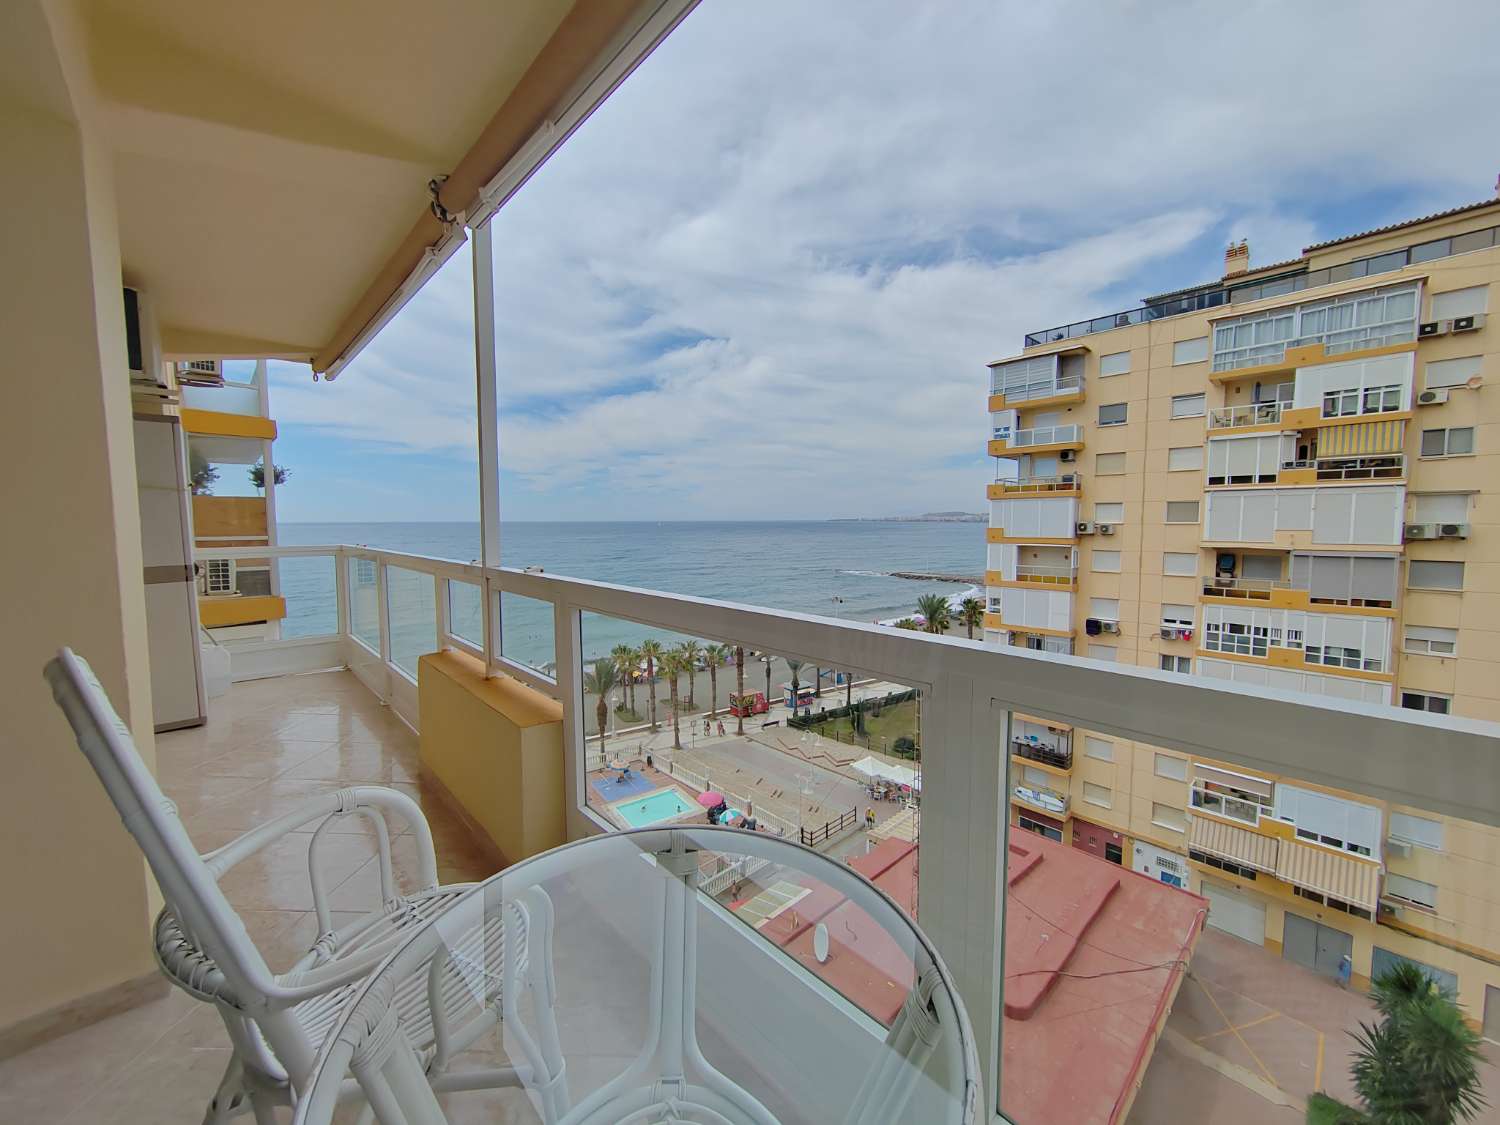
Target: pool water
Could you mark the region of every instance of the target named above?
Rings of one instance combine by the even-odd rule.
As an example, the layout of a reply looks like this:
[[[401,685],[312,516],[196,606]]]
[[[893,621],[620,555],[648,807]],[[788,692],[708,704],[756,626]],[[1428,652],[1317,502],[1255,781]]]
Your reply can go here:
[[[670,819],[692,810],[694,806],[685,801],[676,789],[663,789],[639,799],[617,803],[611,807],[632,827],[644,827]]]

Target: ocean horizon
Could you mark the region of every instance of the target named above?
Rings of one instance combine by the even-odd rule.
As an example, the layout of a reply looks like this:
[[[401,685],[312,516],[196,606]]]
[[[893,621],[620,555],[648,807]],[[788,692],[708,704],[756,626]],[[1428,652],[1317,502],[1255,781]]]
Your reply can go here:
[[[505,567],[540,567],[548,573],[869,622],[914,613],[918,596],[935,592],[951,597],[972,591],[964,584],[892,577],[898,571],[981,577],[986,563],[984,523],[934,520],[737,520],[503,521],[500,556]],[[352,544],[465,561],[477,560],[480,540],[478,521],[278,522],[278,539],[282,545]],[[301,636],[330,631],[336,613],[330,562],[317,558],[281,560],[281,586],[287,602],[286,636]],[[539,668],[553,662],[550,605],[506,594],[501,610],[506,655]],[[436,644],[432,634],[432,583],[423,576],[421,583],[392,583],[392,628],[402,654],[428,650]],[[607,653],[616,643],[638,643],[649,631],[632,623],[585,615],[584,654],[590,658]],[[461,621],[463,609],[455,598],[454,627],[478,627]]]

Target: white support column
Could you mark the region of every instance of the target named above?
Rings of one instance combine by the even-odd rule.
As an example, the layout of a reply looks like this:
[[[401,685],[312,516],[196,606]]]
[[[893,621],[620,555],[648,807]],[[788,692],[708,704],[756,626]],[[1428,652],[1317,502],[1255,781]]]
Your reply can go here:
[[[337,623],[337,630],[341,637],[346,637],[351,631],[349,574],[351,562],[350,556],[341,551],[334,555]]]
[[[987,1106],[978,1121],[994,1120],[997,1101],[1001,1025],[1002,979],[1008,757],[1001,749],[1009,739],[1009,712],[992,708],[990,694],[983,681],[961,674],[939,676],[931,693],[922,695],[922,805],[926,813],[920,823],[918,907],[922,927],[945,959],[968,1009],[984,1076]]]
[[[569,840],[576,840],[596,833],[600,830],[580,810],[585,801],[586,731],[583,710],[583,696],[581,680],[581,611],[566,602],[554,602],[554,635],[556,666],[557,698],[562,705],[566,826]]]
[[[439,651],[450,646],[451,624],[450,620],[447,579],[440,574],[433,575],[435,603],[435,640]]]
[[[263,484],[268,545],[274,547],[278,544],[273,453],[273,441],[268,439],[262,442]],[[270,418],[267,360],[257,359],[254,377],[258,396],[259,412],[262,418]],[[269,562],[269,593],[273,596],[279,596],[281,592],[279,561],[273,558]],[[281,638],[281,620],[268,622],[268,638],[274,640]]]
[[[495,340],[492,229],[488,221],[472,230],[471,248],[474,327],[481,542],[481,564],[487,570],[500,566],[499,460],[498,406]],[[498,590],[487,577],[484,583],[484,656],[488,675],[495,658],[503,653]]]

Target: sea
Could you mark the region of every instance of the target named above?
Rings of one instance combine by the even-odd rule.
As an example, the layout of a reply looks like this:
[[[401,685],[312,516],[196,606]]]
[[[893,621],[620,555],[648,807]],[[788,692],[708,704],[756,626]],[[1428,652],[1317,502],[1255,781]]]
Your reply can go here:
[[[938,592],[956,601],[979,592],[973,585],[892,577],[898,571],[981,577],[985,563],[985,524],[925,521],[515,522],[502,524],[501,564],[510,567],[540,567],[547,573],[868,622],[914,614],[918,596]],[[480,552],[478,523],[393,522],[385,523],[278,523],[278,538],[283,545],[351,544],[472,562]],[[283,636],[306,636],[331,632],[337,622],[332,561],[326,558],[281,560],[281,587],[288,604]],[[403,665],[433,647],[433,583],[424,575],[393,573],[389,585],[394,660]],[[505,655],[538,668],[550,668],[554,657],[551,609],[546,603],[506,594],[500,607]],[[649,631],[634,623],[586,615],[583,626],[585,658],[603,655],[618,643],[638,643]],[[456,633],[479,639],[477,596],[457,589],[449,609]],[[357,635],[372,628],[356,605],[352,626]],[[652,633],[667,642],[674,639],[658,630]]]

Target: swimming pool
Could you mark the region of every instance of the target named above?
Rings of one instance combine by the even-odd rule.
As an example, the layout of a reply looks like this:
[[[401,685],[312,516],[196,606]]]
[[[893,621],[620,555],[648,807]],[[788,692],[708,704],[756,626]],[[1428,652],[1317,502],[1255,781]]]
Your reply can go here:
[[[687,802],[676,789],[661,789],[642,798],[615,804],[611,807],[632,827],[644,827],[674,818],[693,809],[693,805]]]

